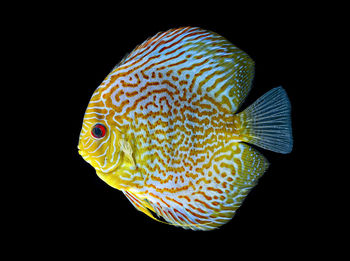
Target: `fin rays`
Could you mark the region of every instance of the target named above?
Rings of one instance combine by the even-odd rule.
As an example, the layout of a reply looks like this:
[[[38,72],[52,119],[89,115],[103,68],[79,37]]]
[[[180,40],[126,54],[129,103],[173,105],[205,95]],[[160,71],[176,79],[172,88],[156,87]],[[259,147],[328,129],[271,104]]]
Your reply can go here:
[[[291,152],[293,146],[293,142],[291,124],[291,108],[289,100],[285,90],[281,87],[277,87],[266,93],[244,111],[238,114],[242,123],[242,136],[244,137],[244,141],[272,151],[285,154]]]

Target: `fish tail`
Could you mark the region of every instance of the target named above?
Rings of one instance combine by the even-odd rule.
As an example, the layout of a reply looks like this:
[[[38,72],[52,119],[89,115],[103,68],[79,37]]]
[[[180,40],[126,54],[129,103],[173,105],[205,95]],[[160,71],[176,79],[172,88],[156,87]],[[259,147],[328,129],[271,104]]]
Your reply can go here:
[[[291,107],[289,99],[285,90],[281,87],[277,87],[266,93],[257,100],[245,110],[237,115],[240,122],[240,126],[239,130],[243,141],[247,142],[265,149],[280,153],[286,154],[292,152],[293,142],[291,123]]]

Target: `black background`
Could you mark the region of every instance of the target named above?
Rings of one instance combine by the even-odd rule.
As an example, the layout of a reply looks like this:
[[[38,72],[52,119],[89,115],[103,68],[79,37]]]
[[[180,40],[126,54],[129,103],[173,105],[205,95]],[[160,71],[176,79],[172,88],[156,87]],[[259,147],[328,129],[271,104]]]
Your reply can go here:
[[[296,256],[305,250],[312,254],[310,243],[323,234],[315,217],[319,210],[316,203],[318,199],[312,189],[314,177],[318,175],[310,161],[313,150],[308,127],[313,124],[309,116],[313,113],[309,94],[315,91],[308,81],[313,77],[311,69],[315,63],[314,41],[318,36],[322,20],[310,14],[311,9],[290,6],[234,7],[223,5],[201,9],[170,5],[170,9],[153,6],[149,9],[113,6],[96,6],[92,4],[83,6],[69,6],[43,14],[33,25],[28,26],[27,34],[34,39],[32,56],[38,58],[35,77],[42,76],[45,99],[39,102],[46,110],[38,109],[38,117],[44,120],[46,129],[41,139],[43,146],[39,155],[43,160],[40,168],[35,167],[37,173],[31,195],[35,195],[35,200],[23,201],[19,207],[22,213],[27,215],[29,237],[38,233],[47,247],[60,242],[63,249],[74,249],[83,241],[83,251],[87,251],[87,246],[100,246],[110,252],[119,251],[127,246],[143,246],[152,254],[157,247],[172,250],[179,248],[194,249],[199,253],[206,250],[210,253],[220,250],[234,253],[239,252],[265,254],[269,256],[279,255],[277,251]],[[78,155],[77,146],[84,113],[93,92],[111,70],[124,56],[149,37],[158,32],[182,26],[196,26],[213,31],[223,36],[250,55],[257,65],[252,89],[243,107],[247,106],[273,87],[283,86],[291,100],[294,147],[292,153],[285,155],[261,150],[272,165],[248,196],[231,221],[217,230],[206,232],[186,230],[156,222],[134,208],[121,192],[110,187],[98,178],[93,168]],[[130,250],[129,254],[137,254]]]

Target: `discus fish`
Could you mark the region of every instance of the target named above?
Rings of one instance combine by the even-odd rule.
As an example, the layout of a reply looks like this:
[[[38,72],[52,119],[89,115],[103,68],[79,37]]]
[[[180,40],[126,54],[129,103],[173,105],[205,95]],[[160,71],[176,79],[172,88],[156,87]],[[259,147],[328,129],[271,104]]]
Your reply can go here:
[[[95,168],[98,176],[109,185],[123,192],[135,208],[154,219],[187,229],[200,230],[210,230],[217,228],[230,221],[246,196],[266,170],[269,164],[265,157],[249,144],[280,153],[289,153],[292,149],[291,106],[285,90],[281,87],[272,89],[247,108],[239,112],[240,107],[250,90],[254,73],[254,62],[247,54],[216,33],[194,27],[184,27],[158,33],[137,47],[112,70],[93,94],[85,113],[78,147],[80,155]]]

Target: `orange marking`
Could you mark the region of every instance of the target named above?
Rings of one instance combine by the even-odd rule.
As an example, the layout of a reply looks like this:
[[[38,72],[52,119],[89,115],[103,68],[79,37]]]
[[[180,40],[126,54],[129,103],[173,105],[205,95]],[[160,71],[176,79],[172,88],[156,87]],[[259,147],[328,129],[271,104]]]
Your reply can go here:
[[[179,57],[186,52],[184,51],[175,56],[171,57],[167,59],[165,59],[157,63],[152,64],[154,65],[157,65],[168,62],[168,61],[173,60]],[[170,65],[166,65],[168,66],[163,66],[156,69],[158,70],[162,70],[166,68],[172,66]]]
[[[177,222],[177,219],[169,210],[167,211],[169,215],[170,214],[172,216],[173,220],[176,220]]]
[[[193,105],[200,107],[202,109],[211,110],[212,108],[212,106],[211,105],[202,103],[198,101],[194,101],[196,102],[193,102]]]
[[[207,195],[202,191],[197,191],[199,192],[193,192],[192,195],[199,194],[203,195],[207,200],[211,200],[213,198]]]
[[[189,88],[189,91],[192,92],[192,90],[194,86],[194,85],[196,82],[197,78],[203,74],[204,72],[212,70],[212,67],[206,67],[208,68],[204,68],[200,70],[197,74],[195,74],[192,80],[191,84]]]
[[[221,162],[220,165],[221,168],[224,168],[233,169],[233,165],[227,164],[229,163]],[[227,174],[222,174],[222,177],[225,177],[226,175]],[[229,158],[230,160],[230,157]]]
[[[124,78],[127,74],[128,75],[136,70],[138,70],[138,69],[143,67],[147,64],[151,62],[150,61],[159,57],[160,56],[153,56],[149,57],[146,61],[141,64],[137,66],[136,66],[128,71],[126,72],[122,72],[115,75],[113,76],[117,77],[120,76],[124,76]],[[136,87],[135,84],[127,84],[127,87]],[[125,67],[127,68],[133,65],[134,64],[135,64],[139,61],[134,62],[136,63],[131,64],[132,65]],[[137,75],[136,73],[135,77]],[[122,68],[121,66],[120,68]]]
[[[192,41],[196,40],[200,38],[205,38],[203,37],[208,36],[211,34],[209,33],[200,33],[202,34],[197,37],[193,39],[192,40]]]
[[[220,172],[220,171],[217,166],[218,165],[214,164],[213,167],[215,171],[215,172],[219,174]]]
[[[179,47],[175,49],[164,54],[164,55],[168,55],[173,53],[182,48],[184,47],[180,45]]]
[[[168,183],[170,181],[168,180],[173,180],[173,175],[167,175],[169,176],[165,179],[163,179],[159,177],[152,175],[150,175],[150,179],[158,182],[162,184]],[[162,173],[162,171],[159,166],[156,165],[154,168],[154,171],[159,171],[157,172]],[[163,176],[166,176],[165,172],[164,174],[163,172]]]
[[[226,96],[222,96],[222,102],[221,100],[222,103],[227,105],[230,110],[232,110],[232,105],[230,101]]]
[[[174,209],[174,212],[176,212],[182,215],[182,216],[186,217],[184,214],[176,209]],[[179,220],[180,219],[182,222],[186,222],[185,219],[184,219],[179,216],[177,216]]]
[[[166,74],[167,77],[169,77],[173,71],[174,70],[169,70]]]
[[[219,78],[215,80],[214,84],[206,89],[207,92],[209,92],[216,88],[217,84],[228,79],[228,78],[232,77],[232,74],[228,73],[222,77],[219,77]],[[219,91],[215,93],[215,97],[216,97],[227,88],[229,88],[227,87],[233,84],[229,81],[222,86],[221,87]],[[216,74],[222,74],[226,72],[224,71],[216,71],[215,75]]]
[[[164,100],[166,103],[168,107],[169,108],[173,107],[170,105],[168,100],[167,97],[162,97],[159,99],[159,103],[160,103]]]
[[[185,209],[192,214],[192,215],[197,217],[198,218],[207,219],[207,216],[204,216],[196,213],[187,208]]]
[[[216,106],[217,109],[225,114],[232,113],[229,110],[224,107],[222,107],[221,103],[217,101],[213,98],[209,96],[206,93],[203,97],[203,99],[205,99]]]
[[[207,209],[211,209],[214,210],[216,209],[212,207],[206,203],[198,199],[195,199],[195,201],[200,203],[206,207]]]
[[[221,194],[223,194],[223,191],[219,189],[210,187],[209,187],[206,189],[213,191],[215,191]]]
[[[142,206],[142,202],[141,204],[138,199],[133,196],[134,195],[126,191],[126,194],[131,201],[138,207],[140,208]]]
[[[119,96],[123,95],[125,93],[123,92],[125,91],[121,90],[114,96],[116,101],[119,102],[120,100]]]
[[[182,183],[184,183],[184,179],[183,176],[180,176],[180,179]]]
[[[203,58],[203,55],[197,55],[192,58],[199,59]]]
[[[123,101],[122,101],[119,107],[115,108],[116,112],[119,113],[122,111],[124,106],[128,104],[129,104],[129,100],[125,100]]]
[[[200,212],[204,214],[206,213],[208,212],[206,212],[200,208],[198,208],[190,204],[188,204],[191,208],[195,209]]]
[[[172,84],[171,82],[167,80],[164,80],[160,83],[163,84],[161,85],[166,84],[171,87],[175,90],[175,94],[179,94],[179,91],[176,85]]]
[[[158,211],[158,214],[159,212],[161,216],[165,217],[166,216],[164,212],[163,211],[162,207],[159,202],[156,202],[159,207],[157,207],[155,206]]]
[[[147,67],[143,70],[141,72],[144,77],[144,72],[148,71],[148,70],[157,65],[163,62],[159,62],[157,63],[152,63]],[[159,56],[161,55],[157,55],[152,57],[155,59],[161,57]]]
[[[170,68],[168,67],[173,67],[183,63],[187,62],[187,60],[182,60],[176,63],[172,64],[171,64],[166,67]]]
[[[180,99],[178,100],[182,101],[186,101],[187,100],[186,96],[187,90],[185,87],[183,90],[183,96],[178,98]]]
[[[174,202],[180,205],[180,206],[184,206],[183,205],[181,202],[179,202],[174,199],[167,196],[165,198]]]
[[[180,107],[181,105],[177,99],[174,103],[175,106]]]
[[[169,94],[169,97],[170,95],[173,100],[174,96],[173,98],[173,93],[171,93],[168,89],[161,89],[157,90],[153,90],[151,93],[151,94],[154,93],[160,93],[165,92]],[[174,93],[177,94],[178,91],[179,90],[176,90],[177,92]]]
[[[92,113],[107,114],[108,112],[109,111],[105,109],[95,108],[87,108],[86,113]]]
[[[157,86],[161,83],[157,82],[146,82],[146,84],[142,87],[141,87],[139,92],[141,93],[146,89],[148,88],[146,87],[153,86]]]
[[[148,102],[145,106],[145,107],[143,108],[148,109],[148,106],[152,105],[156,107],[156,108],[160,107],[155,103],[153,102]]]
[[[189,70],[193,70],[194,67],[202,65],[206,63],[207,61],[208,63],[208,59],[205,59],[204,61],[197,63],[195,63],[188,67],[185,67],[179,70],[180,73],[182,73],[182,71]]]
[[[114,110],[110,110],[109,114],[106,116],[107,123],[108,122],[112,122],[113,125],[113,118],[115,115],[115,111]]]
[[[216,178],[218,177],[214,177],[214,181],[218,184],[222,183]]]
[[[217,75],[220,75],[221,73],[221,71],[214,71],[214,72],[206,76],[205,79],[201,81],[198,85],[198,94],[202,95],[202,86],[206,83],[212,78]],[[208,88],[207,88],[207,92],[209,92],[209,88],[215,88],[216,86],[216,82],[219,80],[216,80],[212,86]],[[219,79],[221,79],[220,77]]]
[[[131,97],[135,96],[139,94],[139,91],[135,91],[133,92],[128,92],[124,94],[128,97]]]
[[[166,49],[168,49],[177,44],[186,37],[190,36],[191,35],[193,34],[188,34],[190,35],[186,35],[178,40],[179,41],[174,42],[170,45],[168,46],[164,46],[161,50],[160,48],[159,53],[163,52]],[[191,28],[185,28],[185,30],[180,33],[182,34],[176,35],[172,38],[167,41],[167,42],[171,42],[175,40],[175,39],[181,35],[182,35],[190,29]]]
[[[179,83],[181,86],[186,84],[189,82],[185,80],[181,80]],[[178,78],[177,79],[178,81]]]
[[[136,100],[132,106],[128,108],[127,112],[134,110],[135,110],[138,104],[139,103],[143,100],[145,100],[147,99],[153,94],[165,92],[173,99],[173,93],[172,93],[167,89],[163,88],[158,90],[149,91],[146,95],[142,96]],[[118,109],[117,107],[116,109]],[[141,116],[142,118],[142,115]]]
[[[149,191],[149,195],[151,195],[151,196],[156,198],[161,201],[170,208],[170,205],[165,202],[162,198],[150,192]]]
[[[192,187],[194,190],[195,188],[192,183],[191,181],[189,184],[190,185],[181,186],[183,187],[171,188],[159,188],[152,184],[147,184],[144,186],[151,187],[157,191],[158,192],[164,193],[162,192],[166,191],[165,192],[175,193],[180,191],[184,191],[189,189],[189,187]]]
[[[180,195],[179,194],[179,198],[185,198],[189,203],[191,201],[189,197],[185,195],[186,196]]]
[[[154,40],[158,40],[158,41],[166,35],[167,34],[163,34],[161,37],[157,38],[158,33],[157,35],[149,39],[150,40],[146,42],[135,49],[128,57],[128,59],[132,59],[136,61],[133,64],[130,65],[133,65],[140,61],[145,57],[151,53],[155,48],[154,48],[144,55],[143,54],[149,50],[154,45],[156,41]],[[140,52],[136,54],[138,55],[135,55],[135,50],[141,50],[143,51]],[[134,54],[134,55],[135,56],[129,56],[132,54]],[[138,56],[139,57],[141,57],[137,60],[136,60]],[[130,66],[126,66],[127,69]],[[124,68],[123,69],[125,68],[121,66],[120,68]]]

